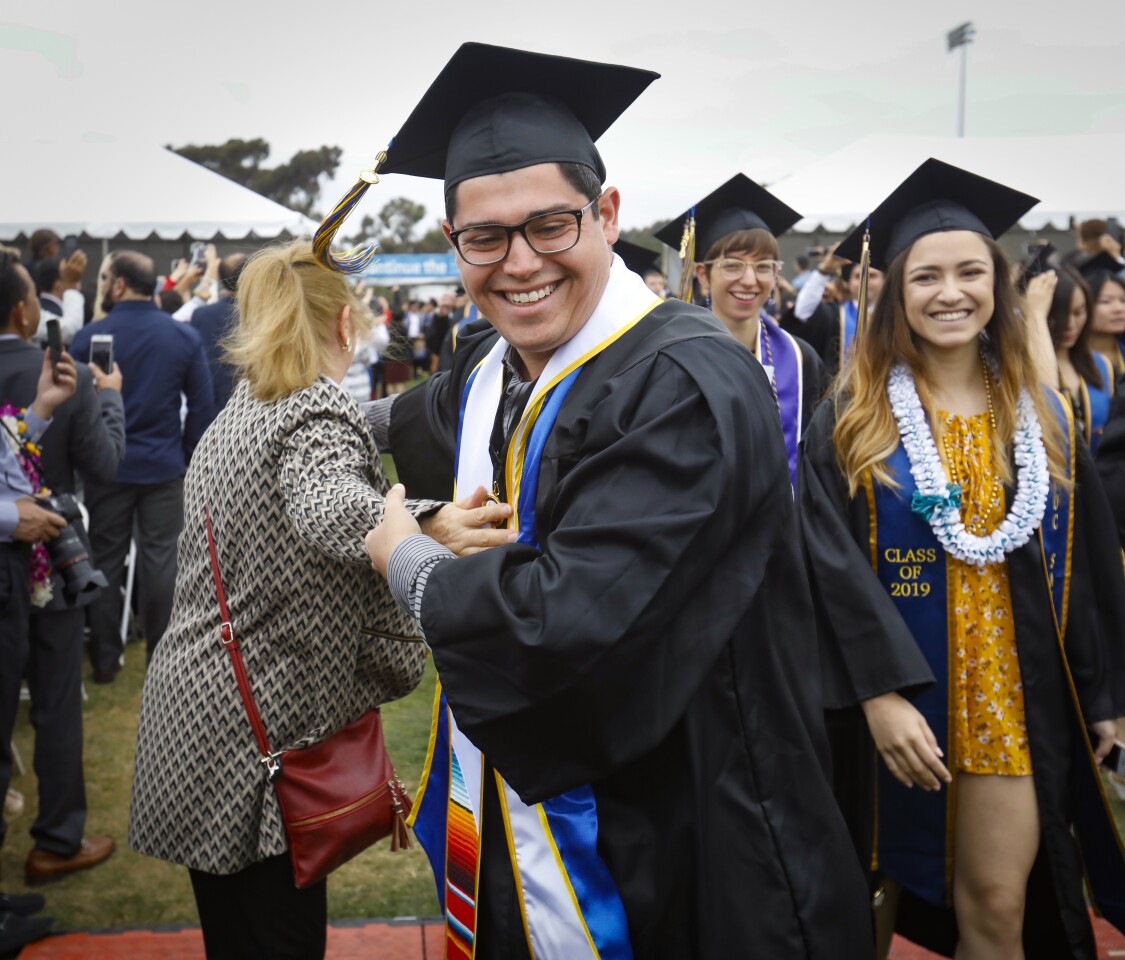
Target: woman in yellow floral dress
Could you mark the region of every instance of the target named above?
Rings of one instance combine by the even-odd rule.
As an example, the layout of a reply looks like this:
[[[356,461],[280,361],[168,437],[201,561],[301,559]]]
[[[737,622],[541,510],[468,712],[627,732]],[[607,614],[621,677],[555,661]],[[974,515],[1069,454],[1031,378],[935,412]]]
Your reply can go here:
[[[1109,669],[1125,636],[1125,586],[1107,504],[1063,402],[1039,384],[1030,341],[1047,335],[1021,319],[1005,256],[994,240],[1036,202],[1033,198],[931,159],[894,192],[839,250],[860,260],[860,239],[870,230],[870,266],[886,271],[883,292],[835,391],[808,428],[799,484],[801,522],[820,625],[824,683],[838,794],[861,857],[875,876],[886,948],[899,891],[916,916],[956,918],[955,926],[927,923],[917,938],[960,959],[1093,958],[1093,939],[1081,890],[1084,866],[1106,917],[1125,926],[1125,862],[1098,801],[1096,763],[1108,753],[1125,699],[1125,679]]]

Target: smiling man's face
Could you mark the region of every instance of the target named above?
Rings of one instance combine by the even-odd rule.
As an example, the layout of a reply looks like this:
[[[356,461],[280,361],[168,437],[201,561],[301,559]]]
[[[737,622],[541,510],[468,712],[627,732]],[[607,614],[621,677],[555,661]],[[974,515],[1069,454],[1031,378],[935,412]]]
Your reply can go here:
[[[619,193],[609,187],[582,216],[580,237],[577,245],[561,253],[540,254],[531,249],[521,234],[513,234],[507,258],[500,262],[479,267],[459,260],[464,287],[482,314],[490,320],[504,339],[515,348],[532,378],[538,376],[555,350],[570,340],[590,318],[607,285],[612,257],[611,246],[618,238]],[[446,233],[472,225],[495,224],[516,225],[535,215],[556,210],[579,210],[591,202],[563,177],[558,165],[551,163],[466,180],[456,187],[456,223],[444,223]]]

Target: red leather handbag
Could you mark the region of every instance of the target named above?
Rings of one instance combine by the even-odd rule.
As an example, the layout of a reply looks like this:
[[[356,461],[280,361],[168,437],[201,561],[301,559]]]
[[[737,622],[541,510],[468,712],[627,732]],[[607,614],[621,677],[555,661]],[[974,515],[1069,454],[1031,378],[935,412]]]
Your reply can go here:
[[[221,617],[220,638],[230,657],[245,708],[269,782],[273,784],[280,806],[297,888],[313,884],[387,835],[392,836],[391,851],[410,846],[405,820],[411,809],[411,801],[397,776],[385,748],[379,710],[371,710],[322,741],[304,749],[272,752],[256,705],[226,603],[210,519],[209,507],[205,507],[206,530]]]

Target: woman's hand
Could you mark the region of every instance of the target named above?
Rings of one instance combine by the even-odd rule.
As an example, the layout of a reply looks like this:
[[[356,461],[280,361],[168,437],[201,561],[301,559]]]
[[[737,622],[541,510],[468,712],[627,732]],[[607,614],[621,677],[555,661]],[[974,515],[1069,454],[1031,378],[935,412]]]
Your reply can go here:
[[[942,782],[949,784],[953,778],[941,760],[943,755],[932,732],[921,713],[901,695],[892,692],[875,697],[862,703],[868,726],[877,748],[892,775],[907,787],[918,785],[929,791],[939,791]]]
[[[1046,323],[1052,301],[1058,281],[1058,275],[1053,269],[1033,277],[1027,284],[1026,298],[1030,314],[1029,320],[1038,323]]]
[[[470,495],[455,503],[447,504],[434,514],[421,521],[421,532],[440,542],[459,556],[464,556],[515,541],[517,535],[515,531],[494,528],[496,524],[504,522],[512,513],[511,505],[486,501],[487,493],[483,486],[479,486]]]
[[[1097,742],[1094,746],[1094,755],[1096,762],[1101,763],[1109,753],[1117,736],[1117,723],[1113,720],[1103,720],[1090,725],[1091,731],[1097,735]]]

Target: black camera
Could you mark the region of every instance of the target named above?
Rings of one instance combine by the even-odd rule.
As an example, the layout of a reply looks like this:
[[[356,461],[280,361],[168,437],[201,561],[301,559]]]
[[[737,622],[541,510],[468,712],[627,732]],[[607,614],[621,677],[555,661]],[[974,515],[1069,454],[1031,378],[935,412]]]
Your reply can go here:
[[[68,598],[73,599],[83,593],[108,585],[105,575],[94,567],[84,536],[85,531],[79,506],[73,495],[63,493],[49,496],[40,501],[43,506],[67,520],[67,524],[54,539],[46,541],[45,545],[53,568],[62,578],[65,592]]]

